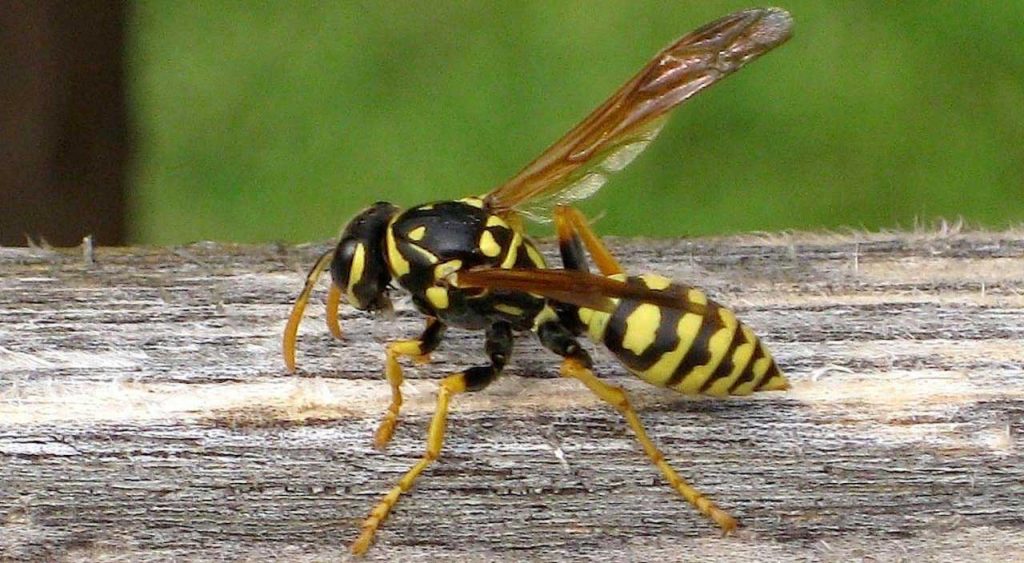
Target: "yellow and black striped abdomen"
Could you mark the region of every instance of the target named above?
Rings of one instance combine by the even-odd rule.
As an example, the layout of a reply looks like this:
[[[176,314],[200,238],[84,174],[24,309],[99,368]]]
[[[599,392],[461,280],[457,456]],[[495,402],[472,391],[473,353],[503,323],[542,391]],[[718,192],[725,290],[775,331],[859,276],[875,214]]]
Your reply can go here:
[[[729,395],[746,395],[755,391],[787,389],[789,385],[768,351],[748,326],[738,321],[732,311],[707,298],[699,289],[675,283],[661,276],[647,274],[640,276],[611,276],[629,284],[642,284],[653,290],[670,294],[679,307],[650,303],[635,299],[618,299],[616,309],[610,313],[581,308],[579,314],[593,340],[603,343],[631,372],[648,382],[686,394]]]

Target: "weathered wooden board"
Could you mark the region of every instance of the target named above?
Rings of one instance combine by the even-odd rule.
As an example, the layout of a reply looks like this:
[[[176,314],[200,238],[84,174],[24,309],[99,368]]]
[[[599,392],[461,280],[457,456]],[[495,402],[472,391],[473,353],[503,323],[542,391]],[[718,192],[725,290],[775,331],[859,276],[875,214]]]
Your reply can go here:
[[[705,240],[611,240],[631,271],[657,271],[700,286],[735,309],[766,340],[794,383],[793,391],[735,400],[690,400],[637,382],[605,354],[597,353],[600,374],[630,390],[649,431],[679,472],[742,520],[743,532],[725,539],[674,494],[647,462],[617,413],[600,403],[576,382],[557,378],[557,360],[524,334],[505,378],[483,392],[456,397],[446,450],[386,523],[367,560],[653,560],[1007,560],[1024,558],[1024,237],[1021,232],[921,233],[768,236]],[[323,325],[323,305],[313,305],[300,335],[299,376],[285,375],[280,356],[280,330],[307,266],[324,247],[230,246],[203,243],[176,249],[98,249],[90,262],[78,250],[0,249],[0,559],[246,559],[331,560],[343,557],[360,521],[376,500],[421,453],[436,380],[447,371],[481,362],[481,335],[453,330],[430,366],[409,366],[406,405],[396,439],[385,453],[371,448],[372,433],[390,395],[381,374],[383,341],[418,333],[421,321],[406,305],[390,323],[345,310],[346,342],[332,341]]]

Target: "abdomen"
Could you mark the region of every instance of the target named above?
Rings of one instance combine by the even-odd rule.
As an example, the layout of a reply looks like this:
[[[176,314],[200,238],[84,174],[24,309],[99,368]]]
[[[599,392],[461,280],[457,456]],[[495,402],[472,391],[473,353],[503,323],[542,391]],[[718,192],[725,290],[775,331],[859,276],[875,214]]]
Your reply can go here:
[[[652,384],[670,388],[683,394],[731,395],[746,395],[756,391],[785,389],[790,386],[769,352],[752,330],[737,319],[731,310],[709,299],[699,289],[674,283],[660,275],[612,276],[630,283],[641,283],[654,290],[670,292],[679,303],[678,307],[651,304],[632,299],[621,299],[612,314],[580,308],[580,318],[587,326],[591,338],[602,343],[634,374]]]

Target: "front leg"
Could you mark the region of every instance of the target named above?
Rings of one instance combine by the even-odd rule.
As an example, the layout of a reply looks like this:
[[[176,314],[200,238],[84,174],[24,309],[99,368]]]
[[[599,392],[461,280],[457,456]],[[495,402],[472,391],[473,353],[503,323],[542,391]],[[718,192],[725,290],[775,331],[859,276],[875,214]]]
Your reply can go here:
[[[386,348],[386,359],[385,374],[391,388],[392,396],[391,402],[375,434],[374,447],[381,450],[390,442],[397,424],[398,415],[403,401],[401,390],[401,385],[404,380],[403,372],[398,360],[399,356],[406,356],[414,358],[419,361],[427,361],[429,354],[437,348],[441,341],[446,326],[435,317],[429,317],[424,331],[418,339],[405,340],[389,343]]]
[[[489,366],[479,366],[448,376],[441,381],[437,399],[436,410],[428,429],[426,451],[422,457],[375,506],[364,521],[360,534],[350,547],[353,554],[360,555],[366,552],[372,542],[376,532],[403,494],[410,490],[421,473],[438,458],[443,444],[450,398],[458,393],[478,391],[484,388],[499,376],[511,353],[513,345],[513,335],[511,327],[508,323],[501,322],[493,325],[488,329],[486,337],[486,350],[491,362]]]

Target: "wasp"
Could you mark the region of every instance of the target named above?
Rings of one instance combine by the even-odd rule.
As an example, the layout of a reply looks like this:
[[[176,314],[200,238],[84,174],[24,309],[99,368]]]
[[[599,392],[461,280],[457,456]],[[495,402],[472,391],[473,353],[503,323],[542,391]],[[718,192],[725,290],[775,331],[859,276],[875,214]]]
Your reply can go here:
[[[555,307],[563,325],[576,336],[585,332],[592,341],[604,345],[630,372],[649,383],[688,395],[727,396],[788,389],[790,385],[762,341],[727,308],[708,298],[699,288],[680,284],[658,274],[627,275],[576,209],[559,205],[556,216],[560,252],[565,268],[560,270],[480,268],[452,274],[449,280],[455,287],[524,292],[545,297]],[[624,390],[601,381],[591,370],[590,358],[571,356],[564,359],[560,374],[580,380],[593,392],[621,412],[647,454],[673,488],[702,513],[728,533],[735,529],[738,522],[677,475],[648,437]],[[591,274],[583,251],[584,244],[601,271],[601,275]]]
[[[592,195],[604,185],[609,175],[626,167],[657,136],[673,108],[789,39],[793,21],[785,10],[768,8],[739,11],[698,28],[665,48],[608,99],[510,180],[481,196],[423,204],[403,210],[388,202],[377,202],[355,216],[344,228],[337,246],[321,255],[309,272],[284,330],[282,351],[287,369],[294,372],[297,330],[310,295],[323,272],[329,269],[332,281],[327,297],[327,325],[334,337],[342,337],[338,311],[342,300],[365,312],[391,310],[389,291],[394,285],[411,294],[413,306],[427,318],[420,337],[386,344],[384,373],[391,389],[391,401],[375,433],[374,446],[383,449],[393,437],[402,403],[402,357],[426,361],[441,342],[447,327],[484,331],[487,363],[451,374],[440,381],[435,412],[428,428],[425,454],[372,509],[350,551],[360,555],[368,549],[378,528],[404,493],[441,453],[450,399],[459,393],[480,391],[497,378],[510,359],[516,332],[533,331],[543,346],[563,358],[561,374],[577,379],[622,412],[647,453],[675,490],[727,532],[736,527],[736,521],[677,475],[647,436],[623,390],[601,382],[592,372],[593,360],[576,339],[585,330],[617,354],[627,368],[647,381],[683,392],[722,395],[785,388],[785,380],[758,339],[727,310],[695,291],[656,276],[626,276],[581,215],[568,204]],[[525,233],[523,217],[543,220],[553,210],[565,269],[549,269],[535,242]],[[589,251],[603,275],[588,274],[582,246]]]

